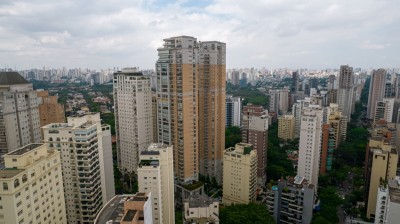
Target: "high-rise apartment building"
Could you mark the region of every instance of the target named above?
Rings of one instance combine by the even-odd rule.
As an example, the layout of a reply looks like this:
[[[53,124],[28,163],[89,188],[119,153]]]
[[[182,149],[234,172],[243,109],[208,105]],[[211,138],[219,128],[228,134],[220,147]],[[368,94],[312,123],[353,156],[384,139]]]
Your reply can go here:
[[[355,106],[355,100],[354,81],[354,77],[353,68],[348,66],[349,65],[342,65],[340,68],[339,80],[339,84],[337,100],[338,100],[339,110],[343,115],[347,117],[348,121],[350,121],[350,119],[351,115],[354,110]]]
[[[376,102],[374,115],[373,120],[375,122],[379,121],[380,120],[384,120],[388,122],[392,122],[393,115],[394,109],[395,98],[384,98],[381,100]]]
[[[300,135],[301,117],[303,109],[309,106],[310,104],[310,98],[307,98],[303,100],[297,100],[297,102],[293,105],[292,110],[293,115],[295,118],[295,137],[299,137]]]
[[[292,87],[291,92],[293,93],[297,93],[299,90],[299,82],[300,76],[299,78],[299,73],[300,72],[296,71],[292,73]]]
[[[376,205],[375,218],[375,224],[386,224],[397,223],[400,219],[400,177],[397,176],[394,180],[389,180],[386,182],[382,182],[378,190],[377,201]]]
[[[100,210],[115,194],[112,158],[111,134],[109,125],[101,124],[100,113],[93,113],[79,116],[72,116],[67,118],[67,123],[54,123],[42,127],[44,139],[50,149],[61,151],[63,181],[68,223],[92,223]]]
[[[36,93],[33,89],[33,85],[27,81],[17,72],[0,72],[0,156],[1,156],[9,152],[31,143],[39,143],[41,140],[40,124],[39,109],[39,100]]]
[[[284,89],[280,89],[270,90],[270,97],[269,108],[270,112],[274,112],[283,115],[281,114],[285,114],[288,110],[289,106],[289,90],[286,88],[282,88]]]
[[[240,127],[241,125],[241,116],[242,106],[242,102],[240,97],[226,96],[226,125],[227,127],[231,126],[235,126]]]
[[[301,120],[300,140],[299,145],[299,157],[298,164],[297,175],[301,176],[309,180],[309,183],[314,185],[317,191],[318,181],[320,160],[321,142],[322,135],[323,113],[323,109],[319,106],[311,105],[307,108],[304,108],[302,113]]]
[[[158,142],[174,146],[174,171],[178,183],[190,183],[198,180],[199,173],[215,178],[220,182],[222,157],[225,141],[224,135],[225,125],[225,59],[225,43],[217,42],[198,42],[196,38],[184,36],[165,38],[163,47],[158,49],[158,59],[156,64],[157,80],[158,130]]]
[[[147,149],[142,151],[139,156],[140,160],[138,171],[138,178],[139,190],[140,192],[151,193],[153,205],[153,224],[175,223],[174,208],[174,187],[173,164],[173,147],[161,144],[151,144]]]
[[[65,121],[65,116],[64,107],[63,105],[58,103],[57,100],[58,100],[58,96],[49,96],[49,95],[48,91],[44,90],[40,91],[37,91],[37,95],[39,99],[39,109],[40,123],[40,127],[44,126],[51,123],[64,123]]]
[[[114,74],[113,88],[115,117],[117,144],[117,157],[119,170],[124,173],[136,173],[138,162],[138,157],[141,151],[147,148],[149,144],[153,141],[152,95],[150,83],[150,79],[137,71],[137,68],[127,68],[115,73]]]
[[[290,177],[286,180],[279,180],[278,185],[272,186],[271,190],[267,190],[267,196],[266,201],[267,207],[270,213],[273,217],[276,223],[311,223],[313,212],[314,202],[315,198],[314,191],[315,186],[309,183],[305,178],[300,176]]]
[[[266,180],[267,152],[268,140],[268,134],[269,116],[267,111],[261,106],[249,104],[243,107],[243,112],[242,131],[242,141],[245,143],[251,144],[253,148],[257,151],[257,159],[258,157],[257,166],[257,174],[258,184],[264,187]]]
[[[285,141],[290,140],[294,140],[295,136],[295,117],[292,115],[284,115],[278,118],[278,137],[284,140]]]
[[[224,154],[223,169],[223,196],[222,200],[225,205],[238,204],[247,204],[251,202],[255,202],[256,198],[257,172],[257,151],[253,149],[253,145],[244,143],[239,143],[234,146],[236,147],[231,147],[225,150]]]
[[[158,135],[157,118],[157,97],[155,92],[151,92],[153,93],[152,100],[152,116],[153,134],[153,141],[151,142],[155,143],[158,142]]]
[[[385,70],[383,69],[377,69],[379,70],[374,70],[372,74],[370,84],[368,101],[367,112],[367,118],[372,119],[374,119],[375,112],[376,110],[377,102],[382,100],[384,98],[385,94],[385,87],[387,74]]]
[[[377,216],[375,213],[376,209],[377,198],[379,186],[380,186],[382,181],[390,180],[395,178],[398,160],[397,152],[395,146],[389,144],[380,138],[371,138],[368,143],[366,156],[365,179],[365,185],[367,212],[367,218],[373,218]]]
[[[199,42],[198,63],[198,112],[199,118],[198,122],[199,136],[199,170],[201,175],[216,178],[217,183],[222,183],[222,166],[223,152],[225,149],[225,141],[226,91],[226,44],[221,42],[213,41],[204,41]]]
[[[0,214],[0,223],[14,223],[18,224],[31,223],[67,223],[63,187],[60,152],[56,150],[49,150],[44,144],[30,144],[8,153],[4,156],[5,168],[0,170],[0,201],[1,205]]]

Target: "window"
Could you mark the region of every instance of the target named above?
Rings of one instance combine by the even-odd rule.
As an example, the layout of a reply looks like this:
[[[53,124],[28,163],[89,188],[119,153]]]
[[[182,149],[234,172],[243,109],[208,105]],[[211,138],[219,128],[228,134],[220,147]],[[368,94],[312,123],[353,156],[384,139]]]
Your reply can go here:
[[[22,177],[22,181],[24,184],[27,180],[27,175],[25,173]]]
[[[8,184],[7,183],[3,183],[3,190],[8,190]]]
[[[20,183],[19,184],[19,179],[16,179],[14,182],[14,188],[15,188],[19,187]]]

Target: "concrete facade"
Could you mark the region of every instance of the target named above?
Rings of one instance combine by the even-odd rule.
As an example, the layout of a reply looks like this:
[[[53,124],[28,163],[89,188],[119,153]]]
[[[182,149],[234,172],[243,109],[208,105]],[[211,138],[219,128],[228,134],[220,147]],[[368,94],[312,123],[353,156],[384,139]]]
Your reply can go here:
[[[285,141],[290,140],[294,140],[295,136],[295,117],[292,115],[285,115],[278,118],[278,137],[284,140]]]

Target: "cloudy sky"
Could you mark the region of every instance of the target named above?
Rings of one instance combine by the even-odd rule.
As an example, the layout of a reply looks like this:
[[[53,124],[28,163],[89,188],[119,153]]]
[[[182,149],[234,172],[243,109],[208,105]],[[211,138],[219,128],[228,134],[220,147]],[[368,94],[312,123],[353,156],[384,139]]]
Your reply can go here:
[[[199,0],[181,0],[175,1],[155,0],[0,0],[0,66],[21,69],[37,67],[65,67],[101,68],[137,66],[143,69],[153,68],[157,57],[157,47],[161,46],[163,38],[181,35],[188,35],[196,37],[200,40],[219,40],[227,43],[227,67],[257,67],[276,68],[280,67],[297,68],[337,68],[342,64],[348,64],[354,67],[372,68],[381,67],[399,67],[400,51],[400,1],[396,0]]]

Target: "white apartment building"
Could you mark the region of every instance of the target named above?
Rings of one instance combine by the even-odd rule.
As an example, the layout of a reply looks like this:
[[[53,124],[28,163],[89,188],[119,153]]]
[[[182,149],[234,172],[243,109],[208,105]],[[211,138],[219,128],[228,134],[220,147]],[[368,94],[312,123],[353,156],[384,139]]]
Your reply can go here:
[[[394,98],[384,98],[380,101],[377,101],[375,107],[374,118],[373,118],[375,123],[376,122],[382,119],[390,123],[391,122],[392,122],[394,107]]]
[[[63,187],[60,153],[56,150],[50,150],[43,144],[30,144],[4,155],[5,168],[0,170],[0,224],[12,224],[38,223],[49,224],[58,223],[63,224],[67,223]]]
[[[295,137],[299,137],[300,133],[300,129],[301,117],[303,109],[309,106],[311,101],[310,98],[306,98],[303,100],[297,100],[297,102],[293,104],[292,109],[293,116],[295,117]]]
[[[230,95],[229,95],[227,96],[226,97],[226,126],[235,126],[240,127],[241,125],[242,102],[242,99],[239,97],[234,97]]]
[[[375,216],[375,224],[385,224],[398,223],[400,219],[400,177],[397,176],[394,180],[388,180],[387,184],[380,186],[378,190],[376,207]]]
[[[33,85],[27,81],[17,72],[0,72],[0,156],[31,143],[40,143],[41,139],[39,109],[39,100],[36,93],[33,89]]]
[[[289,106],[289,90],[286,88],[282,88],[284,89],[280,89],[270,90],[270,98],[269,111],[281,114],[285,114],[288,110]]]
[[[139,156],[140,160],[138,170],[138,176],[139,192],[144,192],[147,194],[151,193],[153,205],[153,224],[175,223],[174,202],[174,185],[173,162],[173,147],[158,143],[152,143],[147,150],[142,151]]]
[[[115,194],[113,170],[110,125],[101,125],[100,115],[98,112],[84,115],[67,117],[68,123],[54,123],[42,127],[45,141],[50,149],[55,149],[61,152],[62,158],[62,169],[64,184],[64,192],[66,201],[67,215],[68,223],[92,223],[103,205],[107,203]]]
[[[256,196],[257,174],[257,151],[253,149],[253,145],[245,143],[239,143],[234,146],[236,147],[231,147],[225,150],[224,154],[223,169],[223,192],[224,192],[222,200],[223,204],[227,205],[236,204],[247,204],[251,202],[255,202]]]
[[[216,199],[209,197],[205,195],[193,195],[185,201],[184,206],[184,223],[199,224],[206,223],[219,224],[219,203]]]
[[[303,109],[301,120],[300,138],[299,147],[299,155],[297,175],[302,176],[315,186],[314,190],[316,191],[318,188],[318,180],[320,160],[320,156],[322,135],[323,113],[322,107],[314,105],[310,105],[309,107]]]
[[[150,79],[144,75],[135,68],[128,68],[121,71],[114,73],[113,87],[115,116],[116,128],[118,168],[124,173],[132,173],[137,171],[138,161],[140,152],[146,149],[153,140],[152,98]]]

